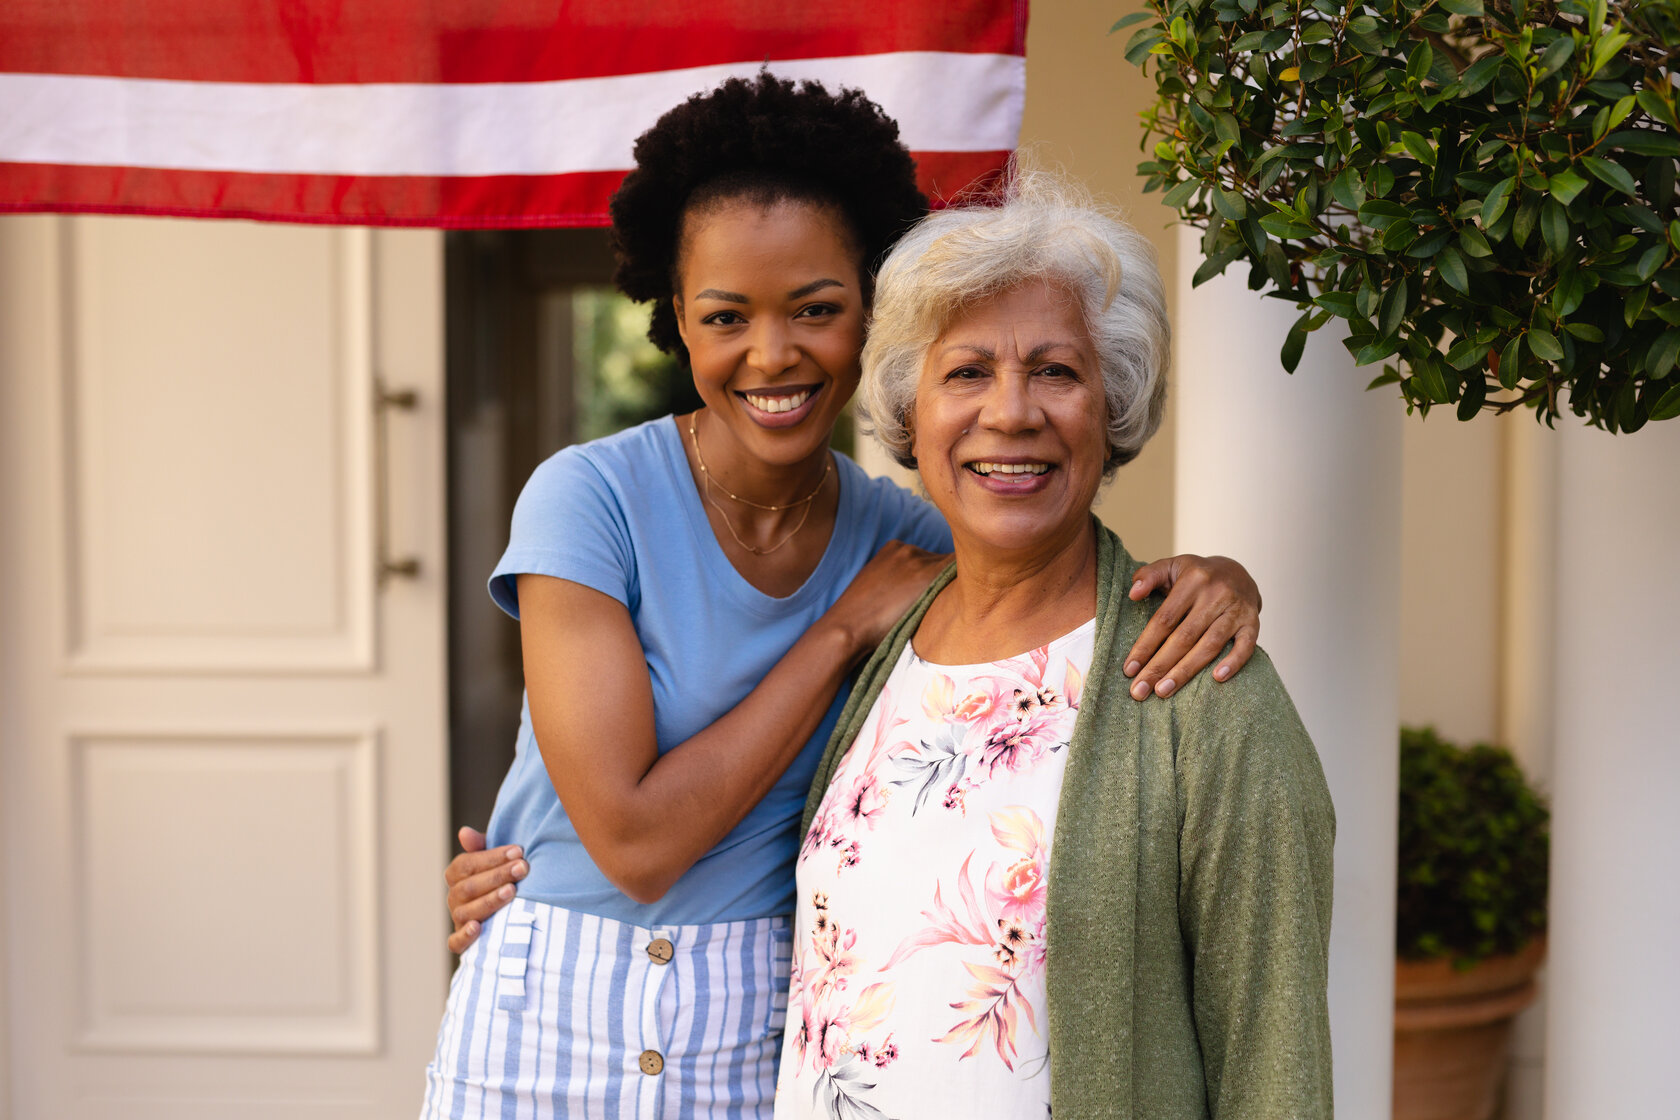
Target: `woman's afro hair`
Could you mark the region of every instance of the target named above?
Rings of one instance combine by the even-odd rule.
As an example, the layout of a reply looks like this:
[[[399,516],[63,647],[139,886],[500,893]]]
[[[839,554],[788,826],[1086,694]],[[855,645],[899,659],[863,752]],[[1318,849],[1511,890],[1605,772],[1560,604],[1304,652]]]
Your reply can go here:
[[[648,336],[662,350],[676,354],[686,364],[688,356],[679,336],[672,298],[683,214],[690,208],[742,196],[764,204],[793,199],[834,207],[844,218],[860,255],[866,300],[875,270],[899,236],[927,211],[927,200],[916,186],[914,161],[898,138],[898,125],[858,89],[832,93],[812,80],[797,84],[763,70],[752,80],[735,78],[668,111],[635,142],[633,167],[610,203],[617,286],[634,301],[655,301]]]

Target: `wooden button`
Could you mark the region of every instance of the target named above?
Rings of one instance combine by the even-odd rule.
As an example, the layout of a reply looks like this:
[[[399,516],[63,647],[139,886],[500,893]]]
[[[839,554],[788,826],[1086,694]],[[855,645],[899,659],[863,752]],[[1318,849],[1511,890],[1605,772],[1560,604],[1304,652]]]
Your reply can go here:
[[[662,1055],[656,1051],[649,1049],[642,1052],[639,1061],[639,1067],[644,1074],[652,1076],[662,1072],[664,1061]]]
[[[651,941],[647,949],[648,956],[655,962],[662,965],[669,963],[673,956],[674,949],[672,943],[666,938],[657,938]]]

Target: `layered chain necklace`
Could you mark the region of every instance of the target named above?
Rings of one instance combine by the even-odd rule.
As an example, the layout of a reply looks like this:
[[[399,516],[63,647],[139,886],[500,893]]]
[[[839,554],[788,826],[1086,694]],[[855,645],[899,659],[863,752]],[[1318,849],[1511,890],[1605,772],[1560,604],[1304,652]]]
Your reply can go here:
[[[814,489],[805,497],[786,504],[761,504],[735,494],[711,475],[704,460],[699,443],[696,423],[697,413],[690,413],[689,433],[693,442],[698,466],[703,480],[702,491],[708,501],[719,513],[727,530],[739,547],[753,555],[764,556],[776,552],[790,542],[807,521],[814,501],[822,490],[833,467],[832,452],[828,457],[823,475]],[[762,549],[747,544],[735,531],[727,511],[712,496],[711,489],[714,485],[733,501],[767,512],[777,512],[803,506],[804,511],[792,529],[778,542]]]

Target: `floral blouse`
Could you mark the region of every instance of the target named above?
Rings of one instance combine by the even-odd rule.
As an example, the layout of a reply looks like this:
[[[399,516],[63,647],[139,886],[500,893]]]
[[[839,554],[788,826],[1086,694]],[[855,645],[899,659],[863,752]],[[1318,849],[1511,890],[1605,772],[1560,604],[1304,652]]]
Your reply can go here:
[[[1043,1117],[1050,1104],[1045,966],[1046,879],[1065,758],[1094,644],[1095,620],[1043,647],[1003,661],[967,666],[933,665],[906,648],[822,801],[797,863],[798,903],[787,1022],[776,1101],[776,1120],[910,1120],[931,1116]]]

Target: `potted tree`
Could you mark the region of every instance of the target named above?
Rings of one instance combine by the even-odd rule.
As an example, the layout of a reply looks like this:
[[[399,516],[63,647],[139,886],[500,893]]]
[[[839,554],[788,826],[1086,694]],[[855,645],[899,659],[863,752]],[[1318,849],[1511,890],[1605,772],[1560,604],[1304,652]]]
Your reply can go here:
[[[1125,56],[1153,72],[1159,99],[1144,115],[1150,158],[1139,169],[1185,222],[1204,231],[1198,283],[1242,261],[1251,287],[1295,304],[1300,314],[1283,347],[1282,364],[1293,371],[1310,332],[1337,318],[1357,364],[1382,367],[1371,386],[1394,384],[1410,409],[1452,408],[1460,418],[1527,407],[1549,422],[1566,409],[1614,432],[1680,416],[1680,197],[1676,191],[1680,120],[1672,74],[1680,49],[1680,10],[1669,0],[1147,0],[1148,7],[1114,25],[1133,26]]]
[[[1506,749],[1483,744],[1461,750],[1429,729],[1402,729],[1399,819],[1394,1120],[1489,1120],[1497,1104],[1513,1016],[1535,998],[1534,974],[1544,956],[1549,842],[1549,812]]]

